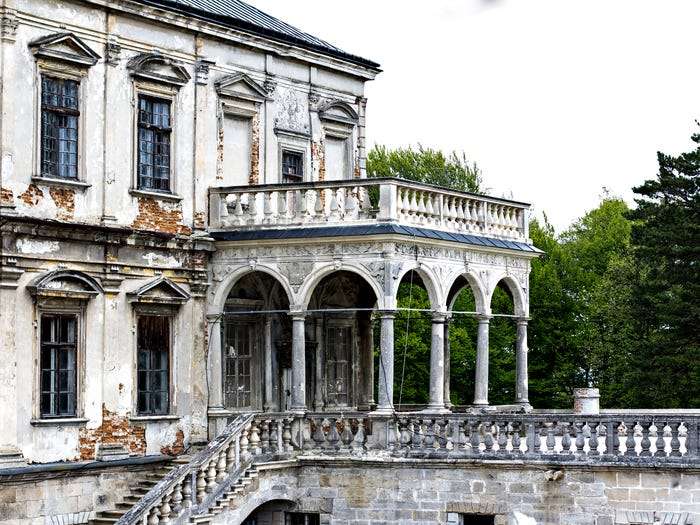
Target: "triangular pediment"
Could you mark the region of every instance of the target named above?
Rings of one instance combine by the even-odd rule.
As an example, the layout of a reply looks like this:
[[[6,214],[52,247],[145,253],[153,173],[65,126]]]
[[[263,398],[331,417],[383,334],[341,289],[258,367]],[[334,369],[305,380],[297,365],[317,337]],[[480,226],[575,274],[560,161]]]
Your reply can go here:
[[[101,57],[84,42],[74,34],[70,33],[55,33],[35,40],[29,44],[29,46],[33,54],[38,57],[68,62],[87,67],[94,65]]]
[[[256,101],[261,102],[267,98],[267,93],[263,86],[256,82],[247,75],[242,73],[236,73],[222,78],[216,82],[216,87],[217,91],[220,95]]]
[[[175,283],[165,277],[161,277],[150,281],[136,290],[127,294],[133,301],[139,302],[160,303],[168,304],[179,303],[183,303],[190,299],[190,294]]]
[[[147,80],[181,86],[187,83],[191,77],[181,62],[175,60],[158,53],[142,53],[130,59],[127,66],[133,76]]]

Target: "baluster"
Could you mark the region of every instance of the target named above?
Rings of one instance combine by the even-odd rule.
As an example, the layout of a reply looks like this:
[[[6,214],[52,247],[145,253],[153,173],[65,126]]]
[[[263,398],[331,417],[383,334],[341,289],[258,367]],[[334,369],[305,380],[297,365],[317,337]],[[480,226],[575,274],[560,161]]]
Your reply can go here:
[[[216,474],[216,470],[217,458],[214,458],[209,461],[206,476],[207,485],[206,486],[206,492],[209,493],[213,492],[217,485]]]
[[[325,436],[323,428],[323,419],[314,421],[314,431],[312,435],[312,438],[315,443],[317,449],[324,448],[325,440]]]
[[[556,442],[555,437],[555,432],[558,425],[556,422],[546,424],[545,429],[546,434],[545,437],[545,445],[547,449],[547,454],[551,455],[555,453],[555,446]]]
[[[257,224],[257,208],[256,203],[257,193],[252,192],[249,193],[248,208],[248,224],[253,225]]]
[[[263,193],[263,204],[264,224],[273,224],[273,218],[272,193],[268,191]]]
[[[493,436],[493,424],[491,421],[487,421],[482,427],[484,431],[484,437],[485,453],[488,454],[493,452],[494,439]]]
[[[621,455],[620,444],[619,433],[621,422],[616,420],[613,424],[612,433],[613,431],[613,455]]]
[[[307,452],[313,450],[314,446],[313,437],[312,439],[313,431],[313,422],[310,418],[308,419],[304,419],[300,421],[300,425],[302,425],[303,429],[303,440],[302,451]]]
[[[571,455],[571,448],[570,423],[566,422],[562,424],[562,449],[561,453],[564,455]]]
[[[507,445],[508,441],[507,430],[507,423],[505,422],[496,423],[498,432],[497,439],[498,449],[498,453],[503,454],[507,453]]]
[[[338,198],[337,200],[336,191],[329,190],[331,194],[330,205],[330,212],[329,219],[334,221],[338,220],[340,216]]]
[[[261,428],[261,450],[263,454],[267,454],[270,450],[270,431],[269,433],[270,419],[266,419],[262,421]]]
[[[468,226],[469,218],[469,201],[464,201],[458,198],[456,208],[456,217],[458,225],[458,229],[464,229],[465,225],[469,230]]]
[[[160,517],[159,523],[163,524],[167,524],[171,522],[170,517],[172,510],[170,505],[170,501],[172,496],[172,492],[168,492],[163,498],[160,507],[159,511]]]
[[[418,192],[419,196],[418,207],[417,213],[418,213],[419,222],[423,225],[426,221],[426,216],[427,210],[425,200],[425,193],[421,191],[422,192]]]
[[[228,209],[229,199],[230,194],[222,194],[224,193],[218,195],[219,199],[219,212],[220,222],[224,222],[229,215]]]
[[[284,452],[288,454],[293,452],[292,440],[291,425],[293,420],[290,418],[285,418],[282,423],[283,423],[282,439],[283,443],[282,447]]]
[[[617,429],[613,421],[608,421],[603,424],[606,430],[605,433],[605,453],[609,455],[617,455],[617,449],[615,445],[615,441],[617,436]]]
[[[442,212],[445,224],[446,227],[450,227],[454,228],[455,222],[455,217],[454,210],[453,206],[455,198],[449,196],[445,196],[443,200],[443,207]]]
[[[281,191],[276,191],[277,209],[277,224],[285,224],[287,221],[287,205],[286,196],[285,192]]]
[[[512,453],[517,454],[522,454],[521,445],[521,438],[520,433],[521,427],[520,423],[511,423],[512,435],[511,439],[512,447]]]
[[[653,455],[656,457],[666,457],[665,446],[665,441],[664,436],[665,424],[655,420],[654,425],[656,429],[655,451]]]
[[[639,424],[642,428],[642,432],[641,449],[640,456],[647,457],[651,456],[650,448],[651,446],[650,433],[650,429],[651,423],[645,422]]]
[[[316,191],[314,190],[315,199],[314,204],[314,220],[318,221],[322,221],[325,219],[324,200],[324,190],[320,189],[322,190]]]
[[[687,419],[683,422],[686,429],[686,439],[685,443],[686,453],[689,457],[697,457],[700,452],[700,426],[696,420],[692,419]]]
[[[677,422],[670,422],[669,426],[671,430],[671,443],[670,441],[671,448],[670,457],[681,457],[680,446],[681,445],[679,437],[679,428],[680,424]]]
[[[250,427],[249,448],[250,452],[254,455],[260,455],[260,442],[258,422],[257,420],[253,420]]]
[[[589,444],[589,450],[588,454],[591,456],[595,456],[599,455],[598,446],[599,445],[598,438],[598,421],[594,421],[589,424],[590,429]]]
[[[631,421],[629,423],[625,421],[626,434],[626,438],[625,443],[626,447],[625,456],[636,456],[636,444],[634,436],[635,428],[635,422]]]
[[[228,467],[229,473],[236,469],[236,454],[235,439],[232,439],[229,443],[226,449],[226,462]]]
[[[352,442],[353,438],[350,421],[345,418],[341,418],[340,423],[342,427],[342,430],[340,434],[340,443],[342,444],[341,448],[345,451],[348,451],[350,447],[350,443]]]
[[[468,423],[464,420],[458,420],[454,422],[456,429],[456,437],[453,443],[453,450],[456,452],[462,452],[466,449],[468,445],[467,433],[466,427]]]
[[[243,193],[236,194],[236,202],[235,206],[234,211],[235,220],[236,224],[240,225],[244,224],[243,214],[242,201]]]
[[[481,435],[478,421],[474,421],[476,422],[470,423],[470,433],[469,437],[470,439],[471,453],[476,455],[481,453],[480,442],[481,444]]]
[[[351,449],[355,451],[359,451],[363,450],[364,446],[365,439],[364,420],[360,418],[357,422],[357,431],[356,431],[351,444]]]
[[[539,455],[542,453],[541,433],[541,429],[539,424],[536,421],[532,423],[532,449],[528,444],[528,449],[532,451],[532,453]]]
[[[417,419],[412,422],[413,431],[412,434],[412,441],[411,446],[412,450],[420,450],[423,445],[423,427],[421,419]]]
[[[160,523],[159,516],[159,507],[157,506],[153,506],[150,510],[147,522],[148,525],[157,525]]]
[[[172,496],[172,508],[170,516],[175,519],[179,515],[183,508],[182,506],[183,496],[183,481],[181,481],[175,484]]]
[[[409,428],[410,422],[406,418],[399,420],[399,425],[400,433],[399,442],[402,453],[407,453],[410,448],[412,440],[411,432]]]
[[[446,451],[454,450],[458,445],[459,441],[458,426],[458,422],[453,420],[443,420],[444,426],[444,447]]]
[[[425,195],[426,205],[425,209],[426,217],[426,224],[430,224],[434,222],[435,208],[434,210],[433,199],[430,193]]]
[[[426,421],[425,433],[423,443],[423,448],[430,452],[434,451],[435,441],[435,419],[430,419]]]
[[[206,496],[206,489],[207,485],[206,480],[206,466],[202,466],[197,473],[196,485],[197,495],[197,502],[202,503]]]
[[[326,439],[327,441],[327,448],[330,450],[335,451],[339,449],[340,436],[337,430],[336,422],[336,418],[329,418],[329,431]]]
[[[216,465],[216,476],[215,478],[218,483],[222,482],[226,477],[227,472],[226,457],[226,451],[222,449],[219,453]]]
[[[574,422],[576,435],[575,442],[575,451],[576,455],[584,455],[584,450],[585,442],[583,430],[583,422]]]
[[[275,454],[279,452],[279,447],[278,440],[279,442],[278,424],[278,420],[272,420],[269,426],[270,430],[269,435],[269,448],[271,453]]]
[[[357,210],[358,205],[353,188],[347,188],[345,194],[344,217],[345,215],[346,220],[355,219],[355,213]]]
[[[248,434],[250,427],[250,423],[244,428],[242,429],[239,442],[240,450],[240,461],[245,464],[251,462],[252,456],[249,451],[249,445]]]
[[[182,502],[182,506],[185,510],[191,507],[193,503],[192,498],[193,493],[192,484],[192,477],[189,473],[184,481],[183,485],[182,494],[183,498]]]

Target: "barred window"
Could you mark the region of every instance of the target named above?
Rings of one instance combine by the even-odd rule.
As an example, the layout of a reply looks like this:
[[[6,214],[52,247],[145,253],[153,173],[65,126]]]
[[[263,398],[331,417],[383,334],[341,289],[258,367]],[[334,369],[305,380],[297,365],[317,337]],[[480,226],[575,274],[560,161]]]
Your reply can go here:
[[[138,104],[138,188],[164,192],[170,192],[171,125],[171,101],[141,95]]]
[[[152,315],[143,315],[138,317],[137,330],[138,374],[137,381],[137,410],[140,415],[162,415],[169,413],[169,388],[170,332],[170,318],[166,316]]]
[[[288,183],[295,183],[303,181],[303,153],[286,150],[282,150],[282,170],[283,182]]]
[[[70,179],[77,179],[78,149],[79,85],[77,81],[42,76],[41,81],[41,175],[46,177]]]
[[[41,417],[64,417],[76,415],[77,395],[76,381],[77,341],[77,316],[73,314],[42,314],[41,319],[40,337],[41,345],[40,367],[41,371],[40,384],[40,407]]]

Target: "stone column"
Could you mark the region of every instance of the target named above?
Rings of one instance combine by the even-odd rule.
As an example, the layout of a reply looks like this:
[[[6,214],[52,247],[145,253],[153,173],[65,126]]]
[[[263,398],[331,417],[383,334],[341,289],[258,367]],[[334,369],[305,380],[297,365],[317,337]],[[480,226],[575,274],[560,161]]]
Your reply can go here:
[[[427,409],[428,411],[445,411],[444,392],[445,373],[444,354],[444,343],[446,314],[443,312],[434,312],[432,320],[432,326],[430,370],[429,403]]]
[[[490,315],[478,315],[476,367],[475,389],[473,405],[488,405],[488,387],[489,365],[489,329]]]
[[[223,409],[223,376],[222,369],[224,352],[226,351],[222,337],[222,324],[223,320],[219,314],[211,314],[206,316],[210,324],[207,328],[211,330],[210,340],[209,363],[209,410]]]
[[[393,399],[394,365],[394,324],[395,312],[391,311],[383,311],[379,313],[381,326],[380,330],[380,361],[379,365],[378,398],[377,412],[394,412]]]
[[[305,342],[305,314],[302,312],[294,312],[290,314],[292,318],[292,381],[291,404],[291,410],[296,411],[306,411],[306,396],[305,392],[306,382]]]
[[[450,381],[450,368],[451,352],[449,334],[449,330],[451,318],[449,315],[445,320],[444,329],[444,399],[446,408],[451,410],[453,406],[451,402]]]
[[[528,352],[527,339],[527,332],[528,318],[517,318],[517,325],[516,352],[516,396],[515,403],[529,406],[528,393],[528,367],[527,356]]]
[[[265,319],[263,336],[264,340],[264,400],[263,409],[267,412],[273,411],[273,385],[272,362],[272,318],[269,314]]]
[[[324,341],[323,318],[319,317],[315,317],[315,337],[316,341],[315,356],[315,365],[314,367],[315,373],[314,411],[322,411],[324,407],[323,391],[325,360],[323,355],[325,346]]]

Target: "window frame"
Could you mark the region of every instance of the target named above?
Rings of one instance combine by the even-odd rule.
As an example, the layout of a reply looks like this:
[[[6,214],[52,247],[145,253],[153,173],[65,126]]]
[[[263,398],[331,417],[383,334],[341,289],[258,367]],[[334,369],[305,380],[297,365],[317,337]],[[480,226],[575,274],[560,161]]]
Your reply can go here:
[[[40,90],[40,112],[41,116],[40,127],[40,176],[47,178],[53,178],[62,180],[77,181],[79,168],[78,148],[80,136],[79,129],[81,101],[80,96],[80,81],[66,78],[62,78],[43,72],[40,76],[41,85]],[[56,158],[55,162],[46,159],[47,148],[45,146],[45,118],[47,114],[68,118],[73,117],[75,121],[75,163],[67,165],[74,168],[74,176],[64,176],[60,174],[62,164],[60,160],[60,149],[55,150]],[[64,98],[63,92],[67,83],[75,83],[75,108],[64,105],[50,105],[44,103],[45,91],[45,83],[54,82],[57,87],[61,87],[61,92],[56,95]],[[54,165],[56,173],[45,172],[45,166],[48,162]],[[54,123],[55,130],[66,129],[74,129],[69,126],[62,127],[59,123]],[[54,137],[57,141],[61,139]]]
[[[305,179],[306,173],[305,152],[299,149],[286,146],[282,146],[280,149],[280,183],[287,184],[294,184],[303,183]],[[301,174],[298,180],[293,181],[283,180],[289,176],[284,173],[285,159],[285,155],[293,155],[299,158],[301,166]]]
[[[167,416],[172,413],[172,364],[173,324],[173,315],[166,313],[156,313],[148,311],[141,311],[136,313],[136,374],[135,391],[136,395],[135,414],[139,417],[152,417]],[[165,390],[167,396],[165,409],[163,412],[143,411],[139,405],[139,399],[141,392],[139,378],[141,371],[139,364],[140,351],[139,344],[139,320],[148,317],[158,317],[166,320],[168,333],[167,338],[167,369],[166,373],[167,383],[167,387]],[[149,366],[148,373],[152,374],[154,372]],[[154,395],[151,389],[148,395]]]
[[[46,298],[39,301],[37,305],[35,338],[36,344],[35,376],[33,393],[35,421],[82,420],[84,414],[83,403],[83,392],[85,368],[85,328],[86,302],[81,300],[50,299]],[[43,414],[41,405],[42,385],[42,361],[41,357],[42,349],[41,324],[44,316],[59,316],[74,316],[76,320],[76,338],[75,345],[76,349],[75,364],[75,410],[73,415],[59,415]]]
[[[137,195],[144,195],[169,199],[181,199],[178,195],[178,176],[175,159],[177,151],[178,123],[177,112],[178,92],[176,88],[165,84],[161,85],[134,79],[133,83],[132,114],[132,179],[130,193]],[[139,116],[140,110],[139,103],[141,96],[164,101],[169,101],[170,105],[170,147],[169,170],[169,191],[146,188],[140,187],[139,164],[140,147],[139,142]]]
[[[34,144],[32,150],[32,163],[33,169],[32,179],[40,182],[82,188],[90,186],[86,182],[85,155],[85,137],[86,121],[85,100],[87,93],[86,83],[87,69],[82,68],[63,63],[48,61],[40,58],[36,63],[35,78],[33,123],[34,131],[33,136]],[[60,80],[74,81],[78,84],[77,91],[78,100],[76,178],[64,178],[56,176],[49,176],[42,171],[42,140],[43,136],[42,123],[43,106],[42,102],[43,86],[42,80],[44,76]]]

